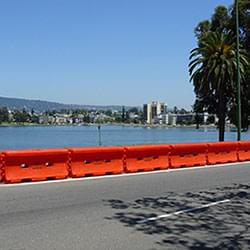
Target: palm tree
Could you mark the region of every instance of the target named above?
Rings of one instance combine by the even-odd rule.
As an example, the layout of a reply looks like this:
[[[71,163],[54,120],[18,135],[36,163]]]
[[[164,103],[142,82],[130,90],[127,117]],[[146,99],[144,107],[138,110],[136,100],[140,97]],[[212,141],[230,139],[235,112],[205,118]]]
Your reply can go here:
[[[207,32],[200,38],[198,47],[192,50],[190,55],[189,72],[191,77],[189,81],[193,81],[194,89],[197,100],[208,99],[214,101],[210,104],[216,107],[215,111],[219,119],[218,123],[219,127],[219,141],[224,141],[225,123],[226,116],[228,109],[229,102],[235,98],[236,88],[235,84],[236,74],[236,48],[234,36],[230,33]],[[242,77],[244,77],[245,69],[248,64],[246,53],[240,48],[240,69]]]

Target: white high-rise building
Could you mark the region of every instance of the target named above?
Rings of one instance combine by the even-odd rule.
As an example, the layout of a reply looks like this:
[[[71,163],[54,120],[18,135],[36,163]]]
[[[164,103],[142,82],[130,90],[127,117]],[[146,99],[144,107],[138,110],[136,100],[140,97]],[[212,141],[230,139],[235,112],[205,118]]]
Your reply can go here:
[[[165,103],[157,101],[158,102],[153,101],[153,102],[146,104],[143,105],[144,117],[148,124],[166,124],[166,119],[164,119],[167,111],[167,106]]]

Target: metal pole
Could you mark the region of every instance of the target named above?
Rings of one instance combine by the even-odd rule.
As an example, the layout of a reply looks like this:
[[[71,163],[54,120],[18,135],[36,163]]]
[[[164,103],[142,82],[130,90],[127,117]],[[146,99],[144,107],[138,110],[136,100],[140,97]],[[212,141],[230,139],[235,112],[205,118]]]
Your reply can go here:
[[[98,129],[99,141],[99,146],[103,145],[102,144],[101,137],[101,125],[98,125]]]
[[[236,51],[237,69],[237,140],[240,141],[241,139],[241,95],[240,76],[240,68],[239,49],[239,1],[237,0],[235,0],[236,21]]]

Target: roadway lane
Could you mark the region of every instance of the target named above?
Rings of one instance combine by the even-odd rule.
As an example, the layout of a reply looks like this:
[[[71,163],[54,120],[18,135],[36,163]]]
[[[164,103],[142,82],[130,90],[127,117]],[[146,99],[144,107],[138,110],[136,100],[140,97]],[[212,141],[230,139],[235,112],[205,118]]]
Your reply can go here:
[[[142,175],[134,175],[120,177],[82,180],[71,182],[42,184],[40,185],[0,186],[0,249],[7,250],[52,249],[146,249],[214,249],[218,248],[243,249],[249,249],[250,241],[250,232],[248,228],[250,221],[250,162],[222,167],[207,167],[182,171],[164,172]],[[147,223],[139,224],[142,220],[164,214],[169,214],[180,210],[194,208],[206,204],[227,199],[231,201],[213,207],[179,215]]]

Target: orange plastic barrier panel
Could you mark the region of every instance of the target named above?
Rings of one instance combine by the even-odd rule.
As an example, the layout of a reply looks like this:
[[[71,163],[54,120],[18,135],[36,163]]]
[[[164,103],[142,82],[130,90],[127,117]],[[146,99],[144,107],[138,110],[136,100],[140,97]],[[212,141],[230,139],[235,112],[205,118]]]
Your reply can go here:
[[[4,177],[3,161],[2,157],[2,154],[0,151],[0,182],[2,182]]]
[[[126,172],[131,172],[150,171],[163,169],[167,169],[169,166],[169,159],[168,155],[170,151],[170,146],[168,145],[144,145],[140,146],[130,146],[126,147],[126,154],[125,152],[126,158],[125,163],[126,167],[125,168]]]
[[[238,143],[238,151],[239,161],[250,161],[250,141],[242,141]]]
[[[45,149],[41,150],[29,150],[11,151],[7,151],[3,153],[3,163],[5,174],[4,181],[7,183],[17,183],[25,181],[40,181],[52,179],[62,179],[67,178],[68,174],[68,150],[64,149]]]
[[[217,164],[222,163],[237,162],[238,160],[237,152],[238,148],[238,142],[217,142],[213,143],[208,143],[208,164]]]
[[[207,144],[205,143],[196,143],[192,144],[181,144],[171,145],[170,162],[170,167],[173,168],[187,167],[198,166],[202,166],[207,164],[206,158],[207,150]]]
[[[110,174],[118,174],[123,172],[123,167],[124,147],[96,147],[94,148],[76,148],[70,149],[70,159],[71,173],[71,177],[75,177],[94,176]]]

